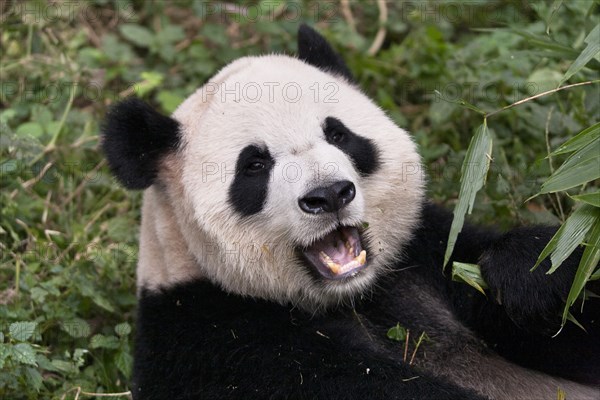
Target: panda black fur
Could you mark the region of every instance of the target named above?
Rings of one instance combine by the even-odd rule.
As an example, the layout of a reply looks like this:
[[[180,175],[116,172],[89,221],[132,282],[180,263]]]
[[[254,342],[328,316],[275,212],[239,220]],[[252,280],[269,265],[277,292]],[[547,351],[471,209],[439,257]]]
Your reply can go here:
[[[455,246],[452,260],[480,264],[489,288],[488,299],[467,286],[452,282],[440,272],[452,215],[425,200],[422,178],[413,172],[421,161],[408,134],[397,127],[356,87],[349,69],[318,33],[303,25],[299,32],[299,59],[283,56],[248,57],[233,62],[190,97],[169,117],[160,115],[139,100],[129,99],[112,107],[103,130],[103,147],[113,172],[125,187],[145,190],[138,267],[138,318],[132,393],[135,399],[265,398],[408,399],[553,399],[560,387],[570,399],[600,399],[600,303],[594,298],[585,303],[585,313],[575,315],[588,332],[568,324],[555,339],[561,308],[581,256],[579,251],[551,276],[547,260],[532,274],[529,269],[555,229],[525,226],[503,234],[487,228],[465,226]],[[287,101],[279,94],[253,102],[214,89],[240,84],[297,84],[306,91],[299,101]],[[366,265],[359,261],[337,272],[314,258],[319,250],[347,257],[366,250]],[[398,322],[411,330],[407,360],[402,345],[387,339],[385,333]],[[337,91],[336,103],[315,99],[309,87],[334,83]],[[408,365],[418,335],[424,331],[429,339],[416,350],[413,365]],[[347,254],[322,240],[349,241]],[[291,177],[290,164],[301,173]]]

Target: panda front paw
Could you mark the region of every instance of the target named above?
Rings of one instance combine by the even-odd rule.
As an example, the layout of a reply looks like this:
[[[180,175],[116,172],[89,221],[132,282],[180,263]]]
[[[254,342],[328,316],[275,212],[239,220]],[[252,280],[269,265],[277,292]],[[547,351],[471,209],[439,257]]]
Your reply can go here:
[[[509,318],[520,328],[531,332],[550,335],[556,333],[560,327],[561,313],[580,259],[581,251],[577,249],[553,274],[547,274],[551,264],[549,259],[544,260],[535,270],[531,271],[539,255],[555,232],[556,228],[538,227],[525,227],[515,229],[505,234],[482,254],[480,261],[482,275],[490,290],[490,300],[502,306]]]

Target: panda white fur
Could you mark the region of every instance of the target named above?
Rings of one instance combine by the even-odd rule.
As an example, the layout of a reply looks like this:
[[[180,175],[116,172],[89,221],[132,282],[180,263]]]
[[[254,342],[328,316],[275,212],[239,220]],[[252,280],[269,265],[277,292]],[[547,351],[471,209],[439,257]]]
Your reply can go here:
[[[570,399],[599,399],[600,367],[599,301],[591,299],[578,317],[588,332],[569,326],[554,339],[560,309],[581,254],[574,255],[554,274],[546,275],[547,263],[530,274],[529,268],[555,229],[527,226],[504,233],[466,225],[457,242],[452,260],[479,264],[490,287],[488,298],[442,275],[441,266],[452,215],[425,200],[419,156],[412,138],[357,88],[347,67],[321,36],[306,25],[299,30],[299,58],[276,55],[240,58],[225,67],[167,118],[136,99],[125,100],[110,109],[103,131],[103,147],[114,175],[129,189],[145,189],[137,275],[139,300],[133,388],[134,399],[292,398],[553,399],[562,388]],[[410,329],[407,360],[403,345],[385,338],[387,330],[398,323]],[[422,331],[430,338],[417,349],[412,365],[407,365]]]

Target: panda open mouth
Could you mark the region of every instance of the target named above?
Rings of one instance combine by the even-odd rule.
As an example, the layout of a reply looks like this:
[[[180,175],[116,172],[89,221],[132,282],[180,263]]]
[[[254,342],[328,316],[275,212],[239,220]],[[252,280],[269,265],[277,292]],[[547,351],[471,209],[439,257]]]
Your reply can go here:
[[[362,249],[361,238],[358,229],[353,227],[341,227],[336,230],[326,235],[309,247],[302,250],[303,255],[309,262],[323,277],[335,280],[353,276],[363,269],[367,267],[366,256],[366,250]]]

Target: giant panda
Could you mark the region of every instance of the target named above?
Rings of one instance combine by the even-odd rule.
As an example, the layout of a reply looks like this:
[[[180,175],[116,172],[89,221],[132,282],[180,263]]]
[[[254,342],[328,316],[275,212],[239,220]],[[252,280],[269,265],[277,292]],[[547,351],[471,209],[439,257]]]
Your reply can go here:
[[[568,399],[600,399],[600,303],[591,298],[577,317],[587,331],[568,324],[556,338],[562,308],[582,252],[575,254],[551,276],[547,260],[534,272],[528,271],[556,229],[538,226],[522,227],[503,233],[490,228],[466,225],[458,238],[452,260],[479,264],[490,289],[485,297],[467,285],[453,282],[441,269],[452,215],[427,200],[419,155],[414,141],[359,89],[348,67],[322,36],[304,24],[298,32],[298,56],[274,55],[241,58],[227,65],[166,117],[138,99],[127,99],[111,107],[102,130],[102,146],[113,174],[128,189],[144,189],[137,277],[139,299],[132,385],[134,399],[419,399],[554,399],[561,389]],[[401,343],[387,339],[386,332],[398,323],[409,329],[410,337]]]

